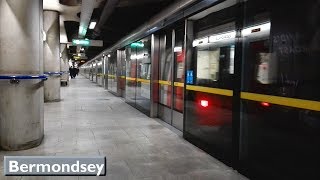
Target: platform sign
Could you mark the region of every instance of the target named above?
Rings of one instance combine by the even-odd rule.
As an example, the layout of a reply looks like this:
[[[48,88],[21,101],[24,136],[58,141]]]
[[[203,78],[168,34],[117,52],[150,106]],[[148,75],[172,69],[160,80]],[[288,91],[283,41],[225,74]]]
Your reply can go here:
[[[144,47],[144,43],[142,42],[135,42],[130,45],[133,49],[134,48],[138,47],[143,48]]]
[[[72,45],[76,46],[77,45],[86,46],[90,46],[90,40],[82,39],[73,39],[72,41]]]
[[[89,46],[102,47],[103,45],[103,41],[101,40],[97,40],[81,39],[73,39],[72,41],[72,45],[75,46]]]
[[[193,84],[193,73],[194,75],[193,70],[188,70],[187,73],[187,84]]]

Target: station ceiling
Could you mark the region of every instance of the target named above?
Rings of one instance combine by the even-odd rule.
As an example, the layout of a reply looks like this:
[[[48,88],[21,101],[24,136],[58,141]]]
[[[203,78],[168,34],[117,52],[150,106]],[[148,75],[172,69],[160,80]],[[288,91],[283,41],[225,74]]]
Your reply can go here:
[[[94,57],[102,51],[115,43],[123,37],[131,32],[155,15],[172,3],[177,0],[119,0],[118,4],[112,12],[112,13],[103,25],[101,29],[101,33],[96,38],[93,34],[93,30],[88,28],[85,38],[99,40],[103,40],[103,47],[84,47],[85,55],[88,59],[83,59],[80,65],[84,63]],[[65,21],[63,21],[65,29],[68,42],[72,42],[72,39],[78,38],[79,25],[79,21],[65,19]],[[91,17],[91,21],[99,22],[101,15],[103,11],[104,7],[108,0],[100,0],[95,7]],[[65,6],[69,7],[81,6],[81,0],[59,0],[59,3]],[[76,46],[69,46],[69,57],[72,58],[72,55],[77,53],[77,49]],[[78,8],[79,10],[76,15],[80,19],[81,12],[80,11],[81,8]]]

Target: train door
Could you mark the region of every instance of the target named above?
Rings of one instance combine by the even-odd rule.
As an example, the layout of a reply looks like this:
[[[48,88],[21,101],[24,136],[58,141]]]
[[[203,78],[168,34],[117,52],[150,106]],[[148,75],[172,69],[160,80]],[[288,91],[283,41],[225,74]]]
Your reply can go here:
[[[183,107],[184,77],[184,53],[183,49],[184,41],[184,27],[183,25],[176,28],[165,30],[160,36],[160,46],[159,77],[159,95],[158,116],[164,121],[182,131],[183,129]]]
[[[186,72],[185,116],[184,123],[184,137],[225,163],[231,165],[237,147],[234,147],[234,142],[238,140],[233,137],[235,128],[233,123],[234,93],[235,63],[236,41],[237,27],[236,29],[237,14],[237,8],[236,1],[225,1],[207,10],[188,18],[186,26],[187,32],[187,50],[186,55],[187,59]]]

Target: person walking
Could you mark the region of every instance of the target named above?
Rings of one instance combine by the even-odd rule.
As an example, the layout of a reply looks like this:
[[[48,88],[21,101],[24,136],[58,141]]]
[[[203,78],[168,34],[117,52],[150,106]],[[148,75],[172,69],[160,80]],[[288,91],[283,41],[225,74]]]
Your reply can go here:
[[[69,70],[69,74],[70,72],[71,79],[75,78],[75,71],[73,67],[70,67]]]

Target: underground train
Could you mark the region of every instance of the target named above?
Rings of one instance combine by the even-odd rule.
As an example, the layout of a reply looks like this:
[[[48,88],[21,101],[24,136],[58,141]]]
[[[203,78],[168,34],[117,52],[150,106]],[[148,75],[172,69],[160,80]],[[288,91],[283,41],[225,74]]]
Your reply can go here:
[[[198,1],[187,0],[178,2],[152,19],[135,31],[82,66],[81,73],[90,80],[96,82],[113,94],[124,98],[126,102],[151,117],[157,117],[183,132],[184,138],[226,164],[236,169],[251,179],[320,179],[320,140],[320,15],[320,1],[316,0],[303,1],[275,0],[208,0]]]

